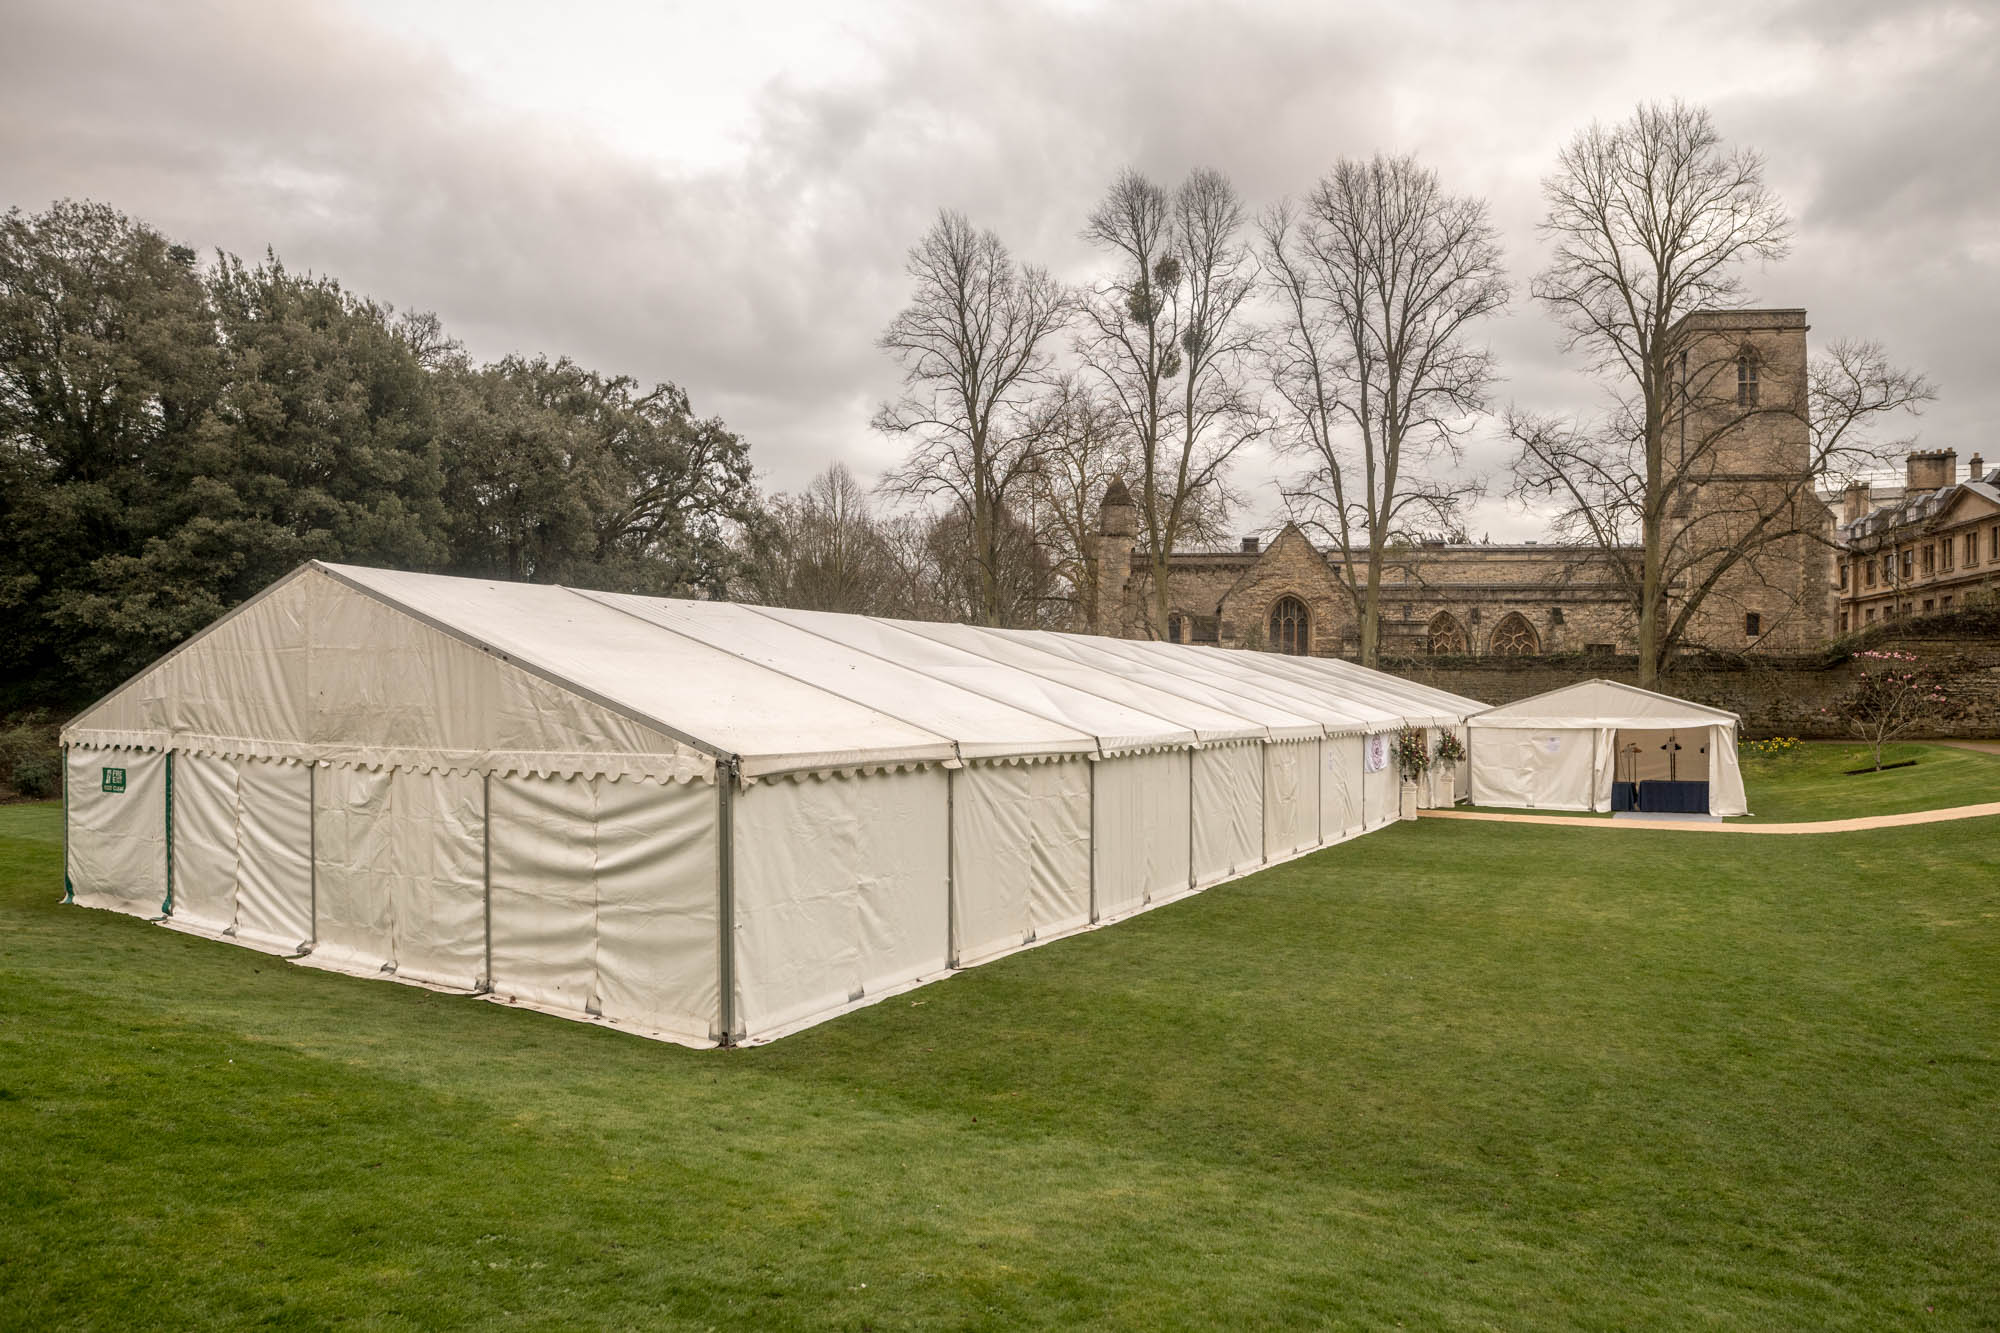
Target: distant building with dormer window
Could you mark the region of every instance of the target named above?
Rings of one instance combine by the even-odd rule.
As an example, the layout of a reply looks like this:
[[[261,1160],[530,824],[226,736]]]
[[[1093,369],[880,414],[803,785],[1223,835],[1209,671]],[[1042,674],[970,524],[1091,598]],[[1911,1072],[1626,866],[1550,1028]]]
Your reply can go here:
[[[1849,633],[1885,621],[1963,609],[1968,603],[2000,596],[2000,467],[1988,470],[1980,456],[1973,455],[1962,477],[1954,449],[1910,452],[1903,486],[1879,488],[1860,482],[1845,491],[1836,536],[1839,548],[1834,578],[1837,633]]]

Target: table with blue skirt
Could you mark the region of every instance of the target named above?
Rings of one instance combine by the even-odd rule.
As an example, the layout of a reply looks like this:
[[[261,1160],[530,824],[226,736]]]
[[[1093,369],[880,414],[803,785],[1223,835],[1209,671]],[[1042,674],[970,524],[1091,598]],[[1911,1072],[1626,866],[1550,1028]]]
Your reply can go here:
[[[1635,811],[1645,813],[1707,813],[1709,808],[1707,781],[1650,780],[1642,782],[1614,782],[1611,807],[1613,811]]]

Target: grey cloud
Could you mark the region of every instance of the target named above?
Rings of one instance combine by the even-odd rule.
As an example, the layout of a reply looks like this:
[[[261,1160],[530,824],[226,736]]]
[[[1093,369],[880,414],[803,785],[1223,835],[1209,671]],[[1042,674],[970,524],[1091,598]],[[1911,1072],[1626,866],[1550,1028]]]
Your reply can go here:
[[[1978,12],[1934,5],[1907,21],[1948,33],[1948,42],[1904,34],[1896,64],[1867,72],[1882,15],[1871,5],[1779,9],[1748,25],[1737,5],[1697,5],[1607,24],[1602,6],[1576,2],[1520,11],[1446,1],[1365,7],[910,5],[855,22],[867,38],[863,67],[808,84],[772,82],[758,99],[742,159],[728,170],[679,175],[615,150],[590,125],[523,115],[458,73],[448,52],[389,37],[341,11],[216,0],[194,8],[45,1],[15,6],[0,63],[0,203],[37,209],[59,195],[99,197],[186,239],[254,255],[265,247],[400,306],[436,308],[477,353],[562,351],[609,370],[675,380],[749,436],[771,482],[794,486],[830,457],[873,471],[895,455],[865,424],[895,375],[872,341],[904,297],[903,252],[941,205],[997,228],[1019,255],[1079,277],[1094,261],[1077,233],[1113,173],[1128,163],[1171,180],[1197,164],[1222,167],[1257,206],[1304,188],[1339,155],[1417,149],[1459,190],[1489,195],[1520,288],[1540,261],[1538,181],[1563,139],[1594,117],[1617,119],[1643,97],[1707,99],[1734,140],[1761,147],[1801,223],[1796,257],[1750,283],[1761,299],[1813,309],[1817,336],[1876,336],[1944,381],[1949,395],[1927,422],[1928,441],[1972,441],[2000,401],[1985,381],[1996,339],[1985,311],[2000,294],[1994,31]],[[1507,377],[1501,395],[1540,407],[1588,407],[1598,391],[1560,352],[1556,330],[1523,298],[1488,330]],[[1489,501],[1473,521],[1501,535],[1533,536],[1536,520]],[[1490,428],[1468,442],[1466,467],[1491,471],[1507,453]],[[1781,77],[1760,83],[1753,63],[1701,58],[1749,42]],[[1287,465],[1264,454],[1248,460],[1243,480],[1257,485]],[[1267,488],[1245,525],[1273,509]]]

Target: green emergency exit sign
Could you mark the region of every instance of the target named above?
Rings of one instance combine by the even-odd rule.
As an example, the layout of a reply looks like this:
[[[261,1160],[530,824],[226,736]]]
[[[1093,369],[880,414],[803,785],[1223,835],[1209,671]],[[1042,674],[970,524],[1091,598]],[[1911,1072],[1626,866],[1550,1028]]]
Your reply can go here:
[[[126,770],[122,768],[104,767],[102,771],[102,791],[106,793],[123,793],[126,789]]]

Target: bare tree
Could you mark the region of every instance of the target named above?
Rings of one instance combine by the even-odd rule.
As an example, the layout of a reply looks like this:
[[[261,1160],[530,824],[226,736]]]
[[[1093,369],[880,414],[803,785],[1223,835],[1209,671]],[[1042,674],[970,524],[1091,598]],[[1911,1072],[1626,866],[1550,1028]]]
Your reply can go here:
[[[1286,494],[1295,519],[1320,533],[1339,556],[1338,575],[1355,607],[1362,663],[1374,666],[1379,655],[1381,586],[1386,553],[1424,521],[1448,527],[1478,484],[1456,473],[1427,471],[1425,466],[1459,461],[1458,436],[1484,407],[1494,371],[1490,352],[1468,340],[1469,325],[1503,307],[1509,296],[1498,245],[1483,200],[1445,193],[1436,175],[1412,157],[1377,157],[1367,163],[1343,159],[1316,185],[1301,208],[1281,204],[1262,220],[1263,262],[1285,317],[1268,359],[1271,382],[1285,408],[1286,445],[1310,458],[1310,469]]]
[[[883,614],[895,609],[888,600],[897,582],[897,569],[884,523],[872,512],[866,487],[841,463],[834,463],[815,477],[795,496],[778,496],[769,504],[764,547],[755,561],[755,595],[767,604],[814,610]]]
[[[1024,428],[1030,402],[1047,378],[1055,337],[1070,316],[1070,294],[1043,269],[1016,264],[995,232],[977,230],[959,213],[944,211],[909,254],[908,273],[916,285],[911,304],[898,314],[878,341],[903,367],[906,394],[879,409],[874,424],[884,432],[911,436],[915,443],[907,460],[884,479],[885,490],[924,501],[942,497],[967,516],[979,592],[971,612],[980,623],[1002,624],[1002,562],[1009,545],[1000,517],[1035,465],[1034,440]]]
[[[1561,151],[1557,171],[1543,182],[1549,210],[1541,230],[1556,243],[1551,263],[1533,282],[1532,293],[1568,332],[1568,344],[1612,383],[1619,407],[1607,425],[1592,426],[1516,416],[1509,427],[1520,447],[1517,494],[1564,496],[1569,506],[1559,526],[1609,551],[1638,538],[1635,603],[1642,684],[1653,684],[1668,646],[1667,532],[1670,507],[1684,485],[1676,446],[1692,406],[1677,377],[1676,327],[1687,314],[1743,304],[1740,264],[1749,259],[1776,260],[1789,250],[1790,220],[1781,202],[1765,185],[1762,159],[1748,150],[1726,151],[1706,110],[1678,103],[1641,106],[1630,120],[1612,127],[1594,123]]]
[[[1252,256],[1242,240],[1244,209],[1232,186],[1219,172],[1197,169],[1172,193],[1133,170],[1122,173],[1088,221],[1084,236],[1112,256],[1118,268],[1085,303],[1085,329],[1078,350],[1114,402],[1130,439],[1144,554],[1150,578],[1148,630],[1163,638],[1169,606],[1168,562],[1178,543],[1204,535],[1227,511],[1224,471],[1235,453],[1264,429],[1247,391],[1247,366],[1257,335],[1246,308],[1254,288]]]
[[[1123,419],[1114,406],[1083,377],[1071,373],[1060,378],[1038,406],[1035,424],[1041,457],[1031,490],[1030,520],[1039,534],[1060,598],[1067,604],[1060,618],[1073,628],[1089,628],[1096,623],[1097,545],[1100,500],[1113,479],[1125,475],[1131,467],[1131,453]]]

